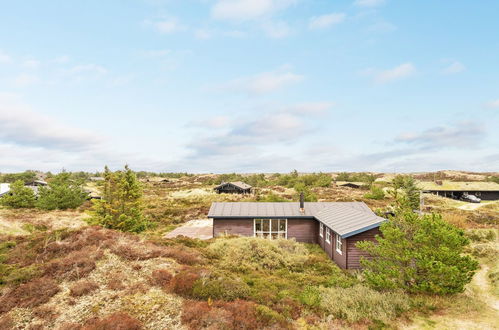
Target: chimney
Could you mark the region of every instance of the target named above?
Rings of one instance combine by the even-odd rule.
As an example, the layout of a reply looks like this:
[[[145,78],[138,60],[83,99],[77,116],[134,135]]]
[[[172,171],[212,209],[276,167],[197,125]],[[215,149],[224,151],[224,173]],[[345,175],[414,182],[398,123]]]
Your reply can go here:
[[[303,213],[304,213],[304,195],[302,191],[300,194],[300,212]]]

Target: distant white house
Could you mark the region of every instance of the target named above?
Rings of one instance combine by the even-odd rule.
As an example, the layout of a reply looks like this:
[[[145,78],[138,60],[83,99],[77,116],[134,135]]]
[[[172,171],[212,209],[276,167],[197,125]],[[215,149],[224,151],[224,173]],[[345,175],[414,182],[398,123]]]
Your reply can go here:
[[[0,197],[6,194],[10,191],[10,184],[8,183],[0,183]]]
[[[33,190],[36,196],[37,195],[38,195],[40,185],[41,186],[46,186],[47,182],[40,180],[36,180],[25,184],[25,186]],[[0,197],[9,193],[10,191],[10,183],[0,183]]]

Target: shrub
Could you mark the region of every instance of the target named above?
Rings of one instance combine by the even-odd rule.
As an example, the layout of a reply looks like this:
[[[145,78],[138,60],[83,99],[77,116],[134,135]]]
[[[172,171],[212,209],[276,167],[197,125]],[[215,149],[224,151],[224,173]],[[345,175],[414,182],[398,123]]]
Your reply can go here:
[[[378,186],[374,185],[371,185],[370,192],[364,195],[364,197],[370,199],[379,200],[384,199],[385,195],[385,194],[382,188]]]
[[[321,287],[320,292],[321,299],[320,306],[325,312],[338,318],[353,322],[373,320],[377,320],[388,321],[395,318],[410,308],[410,301],[407,295],[400,292],[392,292],[382,293],[361,285],[356,285],[349,288],[327,288]]]
[[[299,297],[300,302],[304,305],[308,306],[309,307],[317,307],[320,305],[321,299],[319,288],[311,286],[307,286],[301,293]]]
[[[301,269],[308,258],[308,250],[301,244],[293,240],[277,239],[279,240],[269,240],[257,238],[244,237],[238,238],[219,238],[207,248],[214,256],[220,260],[220,265],[224,268],[239,271],[263,270],[290,269]]]
[[[106,166],[104,176],[105,180],[104,184],[102,200],[95,201],[92,213],[94,214],[89,220],[90,223],[100,225],[106,228],[115,229],[128,232],[140,232],[150,227],[149,221],[143,216],[142,189],[135,174],[126,165],[124,171],[119,171],[112,173]]]
[[[397,216],[382,224],[380,228],[382,236],[376,236],[377,242],[358,242],[357,247],[367,252],[374,258],[370,259],[362,258],[361,263],[364,268],[363,274],[368,282],[375,288],[386,289],[400,288],[413,292],[421,292],[442,294],[462,292],[466,284],[470,282],[474,273],[478,266],[478,262],[469,256],[463,255],[464,249],[469,243],[463,231],[445,222],[441,216],[434,214],[421,216],[412,211],[412,206],[395,211]]]
[[[118,312],[110,315],[104,318],[100,319],[95,318],[87,321],[84,326],[80,327],[79,330],[138,330],[142,329],[142,324],[141,322],[125,313]]]
[[[73,284],[73,285],[70,289],[70,295],[74,297],[78,297],[89,294],[90,293],[98,289],[99,285],[96,283],[92,281],[87,280],[83,280]]]
[[[62,172],[51,179],[47,187],[40,187],[38,200],[36,204],[39,208],[47,210],[53,210],[58,209],[62,210],[69,209],[73,209],[81,206],[88,196],[83,189],[83,180],[79,180],[71,178],[71,173]]]
[[[19,180],[11,184],[10,189],[10,193],[5,195],[0,198],[0,203],[6,207],[15,208],[30,208],[34,207],[35,203],[35,195],[33,190],[28,187],[25,187],[24,182]]]
[[[153,284],[163,288],[166,288],[167,286],[170,282],[173,276],[172,275],[168,270],[164,269],[159,269],[154,271],[153,271],[151,276],[151,280]]]
[[[200,274],[201,270],[189,267],[184,268],[171,279],[169,287],[171,291],[177,294],[184,296],[192,296],[192,289],[196,281],[200,278]]]
[[[23,308],[31,308],[45,303],[59,291],[59,287],[52,279],[45,277],[39,278],[19,286],[13,289],[0,297],[0,314],[5,313],[16,307]]]
[[[75,251],[63,258],[55,259],[46,264],[44,268],[44,275],[52,277],[65,277],[72,280],[79,279],[89,274],[96,267],[95,260],[102,255],[101,251],[97,252],[81,251]]]
[[[200,329],[204,328],[215,329],[260,329],[268,327],[282,321],[284,323],[282,316],[268,308],[264,306],[258,306],[251,302],[240,300],[229,302],[224,302],[216,301],[211,303],[205,302],[185,301],[182,316],[182,323],[188,326],[189,329]]]
[[[196,298],[205,300],[206,299],[223,300],[230,301],[248,297],[250,292],[248,285],[239,279],[230,278],[225,276],[218,276],[214,274],[209,274],[208,276],[198,279],[194,284],[192,290],[192,296]]]
[[[471,229],[466,232],[467,237],[471,240],[477,242],[487,242],[496,240],[497,236],[497,230],[495,229]]]

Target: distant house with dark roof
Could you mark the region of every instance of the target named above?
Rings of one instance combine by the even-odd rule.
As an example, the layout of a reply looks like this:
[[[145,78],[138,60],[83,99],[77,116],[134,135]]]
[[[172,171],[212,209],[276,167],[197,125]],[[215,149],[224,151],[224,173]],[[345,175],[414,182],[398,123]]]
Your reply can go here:
[[[499,200],[499,184],[492,182],[465,182],[443,181],[436,181],[434,182],[418,182],[418,187],[423,191],[441,196],[455,199],[459,199],[465,195],[473,195],[483,200]]]
[[[47,186],[49,184],[48,183],[42,180],[36,180],[25,183],[25,186],[29,188],[34,192],[35,196],[38,196],[39,192],[39,187]],[[0,197],[5,196],[3,195],[11,194],[10,183],[1,183],[0,186]]]
[[[365,203],[361,202],[302,202],[245,202],[213,203],[209,211],[208,217],[213,219],[213,237],[226,234],[258,237],[270,239],[283,238],[292,238],[299,242],[314,243],[319,244],[329,257],[343,269],[359,269],[361,256],[368,256],[365,252],[358,249],[355,244],[359,241],[375,241],[375,235],[380,234],[379,227],[386,219],[379,217],[373,213]]]
[[[219,185],[214,188],[214,190],[218,193],[230,193],[247,194],[251,193],[252,186],[240,181],[235,181],[237,182],[223,182]]]
[[[337,181],[336,184],[337,186],[346,187],[355,188],[357,189],[366,186],[366,183],[364,182],[355,182],[341,181]]]

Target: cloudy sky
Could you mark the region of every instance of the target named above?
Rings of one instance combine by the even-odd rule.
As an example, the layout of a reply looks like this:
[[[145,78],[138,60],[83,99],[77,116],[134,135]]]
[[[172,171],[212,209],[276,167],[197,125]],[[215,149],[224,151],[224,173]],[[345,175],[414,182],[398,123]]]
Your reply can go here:
[[[499,171],[499,2],[495,0],[472,1],[326,0],[141,0],[33,1],[2,1],[0,5],[0,172],[30,169],[49,170],[100,170],[106,163],[115,169],[127,163],[137,170],[205,172],[342,171],[419,171],[445,169]]]

